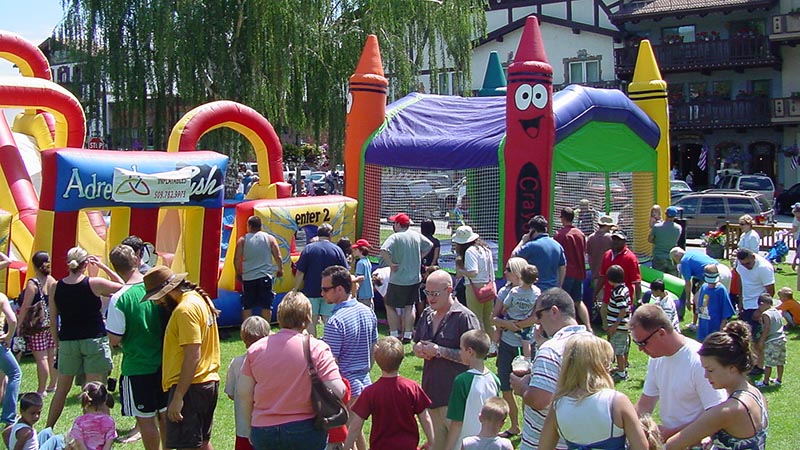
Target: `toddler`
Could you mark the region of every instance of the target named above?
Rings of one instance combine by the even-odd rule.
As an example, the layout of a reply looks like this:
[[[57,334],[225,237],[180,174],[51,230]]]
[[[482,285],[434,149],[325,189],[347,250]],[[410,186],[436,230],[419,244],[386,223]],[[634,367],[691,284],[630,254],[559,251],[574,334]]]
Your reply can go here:
[[[517,321],[527,320],[532,314],[538,298],[541,293],[540,289],[534,285],[538,280],[538,268],[533,265],[527,264],[521,269],[519,277],[520,282],[518,286],[512,287],[502,304],[501,317]],[[524,356],[530,359],[531,355],[532,330],[533,325],[519,329],[516,333],[522,341],[522,349]]]
[[[84,387],[80,397],[83,411],[83,415],[76,418],[67,438],[68,442],[74,440],[76,444],[81,444],[73,448],[92,450],[109,450],[117,436],[114,419],[109,414],[109,408],[113,408],[114,402],[113,397],[109,395],[106,387],[102,382],[88,382]],[[69,443],[67,448],[71,447]]]
[[[492,397],[486,400],[482,407],[479,415],[479,419],[481,427],[478,435],[466,437],[462,442],[462,450],[513,450],[513,445],[508,439],[497,436],[504,423],[509,411],[509,405],[504,399]]]
[[[769,294],[765,293],[758,298],[758,313],[760,313],[761,333],[756,346],[759,354],[759,362],[763,363],[764,367],[764,380],[756,383],[756,387],[766,387],[771,383],[777,386],[781,386],[785,362],[786,362],[786,344],[787,340],[783,329],[783,325],[781,313],[773,306],[772,299]],[[777,367],[776,379],[770,379],[772,367]]]
[[[235,442],[235,450],[253,450],[249,440],[250,428],[250,420],[246,416],[245,418],[241,409],[242,403],[236,393],[236,386],[241,374],[241,370],[246,354],[242,354],[234,358],[229,365],[227,372],[225,386],[225,393],[230,399],[234,401],[234,408],[235,430],[236,435]],[[270,334],[270,326],[268,322],[260,316],[250,316],[242,323],[240,332],[241,338],[246,348],[249,348],[253,343]]]
[[[355,282],[359,284],[355,295],[358,301],[364,304],[374,310],[373,297],[373,287],[371,274],[372,272],[372,264],[368,257],[371,246],[369,242],[365,239],[358,239],[352,247],[354,253],[358,258],[355,265]]]
[[[701,288],[697,297],[699,300],[696,308],[699,321],[697,329],[696,340],[701,342],[711,333],[722,330],[728,321],[734,314],[734,309],[729,297],[727,289],[719,281],[719,272],[716,264],[709,264],[704,267],[704,284]]]
[[[800,322],[800,304],[793,297],[793,292],[791,288],[787,287],[783,287],[778,290],[777,294],[780,301],[781,302],[777,309],[782,312],[782,316],[786,320],[786,324],[791,327],[797,326]]]

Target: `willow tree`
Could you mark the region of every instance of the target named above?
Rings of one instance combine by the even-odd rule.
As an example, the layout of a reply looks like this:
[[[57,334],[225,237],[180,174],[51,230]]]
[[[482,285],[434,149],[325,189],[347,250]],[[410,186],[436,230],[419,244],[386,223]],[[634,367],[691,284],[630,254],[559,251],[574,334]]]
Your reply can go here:
[[[485,31],[484,0],[61,0],[66,14],[60,30],[64,40],[79,50],[86,61],[84,80],[89,86],[107,86],[115,99],[116,114],[129,118],[128,126],[138,128],[140,135],[151,125],[156,148],[164,148],[168,131],[183,112],[199,104],[217,99],[231,99],[251,106],[266,116],[280,133],[290,131],[324,141],[338,154],[343,146],[346,82],[356,65],[367,34],[378,34],[386,71],[391,79],[392,92],[400,96],[417,89],[419,72],[424,65],[435,73],[445,67],[457,68],[460,86],[469,86],[472,40]],[[236,155],[236,147],[216,148]]]

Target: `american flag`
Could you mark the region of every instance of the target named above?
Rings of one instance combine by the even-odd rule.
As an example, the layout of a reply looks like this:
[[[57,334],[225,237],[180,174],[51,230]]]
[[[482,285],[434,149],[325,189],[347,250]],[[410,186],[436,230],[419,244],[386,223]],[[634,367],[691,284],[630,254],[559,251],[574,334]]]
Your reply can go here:
[[[800,156],[794,156],[790,158],[790,163],[792,170],[797,170],[798,166],[798,159],[800,159]]]
[[[702,146],[701,152],[697,165],[698,168],[702,171],[706,170],[707,164],[707,156],[708,152],[706,146]]]

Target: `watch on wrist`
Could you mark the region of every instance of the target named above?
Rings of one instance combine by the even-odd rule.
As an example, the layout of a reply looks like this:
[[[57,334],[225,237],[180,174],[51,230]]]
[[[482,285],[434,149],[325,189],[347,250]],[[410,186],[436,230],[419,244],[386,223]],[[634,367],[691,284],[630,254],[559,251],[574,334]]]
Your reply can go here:
[[[441,348],[437,345],[435,345],[435,351],[436,349],[435,357],[440,358],[442,357],[440,349]]]

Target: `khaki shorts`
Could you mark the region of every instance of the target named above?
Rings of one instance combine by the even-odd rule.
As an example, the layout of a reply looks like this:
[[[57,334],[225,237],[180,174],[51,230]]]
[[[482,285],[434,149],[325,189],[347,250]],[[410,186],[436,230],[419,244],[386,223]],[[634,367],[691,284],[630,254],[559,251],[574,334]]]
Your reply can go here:
[[[609,339],[609,341],[613,347],[615,356],[619,356],[628,354],[630,349],[630,335],[628,331],[616,331]]]
[[[60,341],[58,352],[58,369],[61,374],[73,376],[84,374],[106,374],[111,371],[112,365],[111,353],[107,336],[102,337],[76,340]]]
[[[771,342],[766,342],[764,352],[764,362],[765,366],[769,367],[784,366],[786,362],[786,342],[778,342],[775,341]]]

